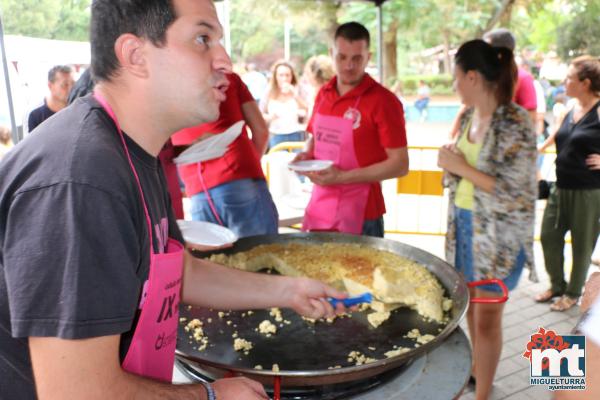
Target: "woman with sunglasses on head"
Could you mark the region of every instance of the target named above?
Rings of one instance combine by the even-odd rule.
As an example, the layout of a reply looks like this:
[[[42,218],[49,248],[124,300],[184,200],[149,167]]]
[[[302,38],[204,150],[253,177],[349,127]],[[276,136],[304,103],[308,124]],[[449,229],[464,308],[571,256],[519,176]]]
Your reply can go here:
[[[512,102],[517,75],[517,70],[512,51],[506,48],[494,47],[481,40],[473,40],[462,44],[455,56],[455,89],[467,109],[461,117],[459,134],[455,142],[441,148],[438,157],[438,165],[445,170],[445,181],[450,190],[446,247],[446,260],[454,264],[468,282],[494,278],[503,280],[509,291],[516,287],[524,266],[533,265],[533,228],[536,192],[535,162],[537,153],[533,128],[526,110]],[[479,303],[470,305],[466,316],[474,354],[473,378],[476,383],[476,399],[481,400],[489,397],[502,348],[502,323],[503,303]],[[495,284],[470,288],[472,297],[499,297],[500,287]]]

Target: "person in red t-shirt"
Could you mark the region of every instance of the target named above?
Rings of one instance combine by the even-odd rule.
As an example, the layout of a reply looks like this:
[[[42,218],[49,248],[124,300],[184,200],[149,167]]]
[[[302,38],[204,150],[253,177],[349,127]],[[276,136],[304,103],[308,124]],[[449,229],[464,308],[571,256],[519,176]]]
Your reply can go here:
[[[534,85],[534,79],[531,73],[520,67],[518,69],[518,76],[513,101],[528,111],[532,122],[536,121],[537,115],[537,97]],[[504,47],[509,49],[514,52],[516,45],[516,41],[514,36],[507,28],[499,28],[488,32],[484,35],[483,39],[494,47]]]
[[[371,55],[369,51],[370,36],[366,28],[359,23],[351,22],[340,26],[335,33],[334,44],[330,51],[334,62],[337,75],[321,88],[315,100],[315,105],[307,130],[311,134],[304,152],[298,154],[295,161],[317,159],[334,161],[334,165],[323,171],[303,173],[315,184],[310,202],[305,213],[303,229],[333,231],[384,237],[383,217],[385,206],[380,181],[405,175],[408,171],[408,155],[403,107],[395,95],[371,78],[365,71]]]
[[[245,126],[241,134],[229,147],[225,155],[220,158],[199,163],[183,165],[179,167],[179,174],[185,185],[186,194],[191,200],[191,209],[192,219],[222,224],[232,230],[240,237],[264,234],[276,234],[278,230],[278,213],[268,189],[260,163],[260,159],[265,150],[268,138],[268,129],[255,101],[248,89],[236,73],[228,74],[229,86],[226,93],[227,98],[220,106],[220,115],[218,120],[176,132],[172,137],[173,145],[178,146],[188,146],[199,139],[223,132],[234,123],[243,119],[252,132],[252,139],[250,139]],[[216,209],[211,208],[209,196]]]

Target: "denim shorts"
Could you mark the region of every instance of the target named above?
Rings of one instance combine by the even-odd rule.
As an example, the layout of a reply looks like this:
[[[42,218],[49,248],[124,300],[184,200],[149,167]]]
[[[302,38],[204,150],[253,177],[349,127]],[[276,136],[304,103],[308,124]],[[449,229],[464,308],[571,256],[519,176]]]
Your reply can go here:
[[[210,189],[209,193],[218,214],[223,224],[237,234],[239,238],[257,235],[278,233],[278,213],[264,179],[241,179],[225,183]],[[191,197],[191,212],[193,220],[205,221],[219,224],[212,211],[205,193],[201,192]]]
[[[455,261],[455,268],[462,273],[467,282],[471,282],[475,281],[475,273],[473,263],[473,252],[472,239],[473,235],[472,222],[472,211],[455,207],[456,248]],[[526,257],[523,247],[521,247],[512,270],[508,276],[502,280],[509,290],[513,290],[517,285],[524,267]],[[499,293],[502,291],[498,285],[494,284],[478,286],[477,288],[481,290]]]

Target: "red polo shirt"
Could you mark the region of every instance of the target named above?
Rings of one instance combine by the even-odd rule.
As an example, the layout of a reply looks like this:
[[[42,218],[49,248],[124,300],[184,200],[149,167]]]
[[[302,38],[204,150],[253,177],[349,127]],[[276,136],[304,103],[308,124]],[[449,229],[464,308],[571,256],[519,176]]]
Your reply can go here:
[[[321,88],[315,100],[315,108],[307,129],[311,133],[313,132],[312,125],[316,113],[332,116],[342,117],[349,107],[354,107],[359,98],[358,109],[361,115],[360,126],[354,129],[353,134],[354,145],[357,159],[360,167],[365,167],[383,161],[387,159],[386,149],[407,147],[404,113],[402,104],[394,94],[378,83],[366,73],[361,83],[343,96],[339,95],[336,88],[337,82],[337,76]],[[380,182],[372,182],[364,218],[370,220],[376,219],[383,215],[386,211]]]
[[[260,163],[260,157],[249,137],[245,125],[241,134],[235,141],[231,143],[226,153],[220,158],[201,163],[202,174],[207,188],[209,189],[234,180],[245,179],[265,179]],[[242,111],[242,105],[250,101],[255,101],[246,86],[237,74],[228,74],[229,84],[226,94],[226,100],[220,104],[220,115],[218,120],[176,132],[172,137],[173,144],[177,146],[187,146],[191,144],[205,133],[221,133],[236,122],[244,119]],[[190,196],[203,191],[198,174],[198,163],[179,166],[179,174],[185,185],[186,194]]]

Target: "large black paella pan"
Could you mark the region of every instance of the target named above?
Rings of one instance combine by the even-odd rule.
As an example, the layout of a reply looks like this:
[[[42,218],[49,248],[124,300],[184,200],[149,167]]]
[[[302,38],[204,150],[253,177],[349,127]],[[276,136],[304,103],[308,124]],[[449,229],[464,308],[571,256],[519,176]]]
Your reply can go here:
[[[437,347],[455,330],[466,311],[470,299],[467,285],[461,275],[443,260],[417,248],[395,241],[370,237],[325,233],[295,233],[269,236],[257,236],[239,240],[233,247],[221,252],[229,254],[247,250],[262,244],[295,242],[313,244],[330,242],[363,244],[394,253],[422,264],[438,279],[453,302],[445,325],[425,320],[415,311],[405,308],[395,310],[387,321],[375,329],[367,321],[366,312],[353,312],[351,318],[341,318],[332,323],[321,322],[313,323],[306,321],[290,310],[281,310],[284,322],[276,322],[268,310],[255,310],[251,313],[239,311],[221,313],[217,310],[195,308],[182,304],[179,315],[187,321],[197,318],[203,322],[203,329],[209,344],[200,352],[199,345],[184,328],[184,323],[180,324],[177,348],[178,357],[190,363],[201,365],[217,377],[241,374],[271,385],[274,377],[280,378],[284,386],[304,386],[333,384],[367,378],[400,366]],[[278,332],[269,338],[258,332],[257,327],[263,320],[271,320],[277,324]],[[435,335],[435,339],[423,344],[417,344],[415,340],[404,337],[416,327],[421,333]],[[254,347],[247,354],[233,349],[234,338],[242,338],[252,343]],[[356,366],[356,360],[349,361],[348,357],[353,350],[376,361]],[[387,358],[384,353],[401,347],[410,348],[405,353]]]

